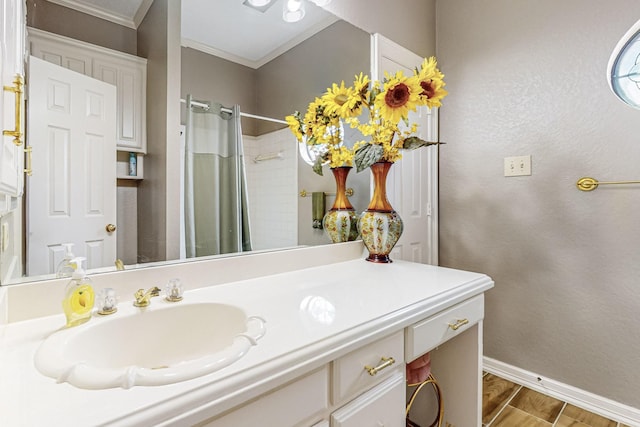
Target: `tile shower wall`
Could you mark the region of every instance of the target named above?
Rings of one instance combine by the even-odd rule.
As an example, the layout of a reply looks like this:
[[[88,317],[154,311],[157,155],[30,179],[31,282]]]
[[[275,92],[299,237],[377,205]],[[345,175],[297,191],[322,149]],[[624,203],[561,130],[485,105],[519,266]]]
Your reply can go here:
[[[295,141],[287,128],[256,137],[244,136],[243,140],[249,199],[249,210],[252,238],[252,246],[255,251],[269,248],[297,246],[298,242],[297,221],[297,154]],[[254,161],[259,156],[268,156],[281,153],[282,158],[278,158],[261,161]]]

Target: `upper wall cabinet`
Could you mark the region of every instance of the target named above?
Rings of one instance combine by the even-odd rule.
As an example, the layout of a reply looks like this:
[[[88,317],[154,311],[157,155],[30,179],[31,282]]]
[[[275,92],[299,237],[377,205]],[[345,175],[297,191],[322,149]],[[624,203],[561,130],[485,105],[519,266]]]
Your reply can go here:
[[[29,27],[28,33],[31,55],[112,84],[117,87],[117,149],[125,151],[146,153],[146,59],[90,44]]]
[[[22,195],[24,179],[23,172],[24,154],[24,66],[25,36],[25,6],[23,1],[16,1],[0,0],[0,87],[1,91],[0,104],[0,126],[2,130],[0,152],[0,215],[13,209],[16,204],[16,198]]]

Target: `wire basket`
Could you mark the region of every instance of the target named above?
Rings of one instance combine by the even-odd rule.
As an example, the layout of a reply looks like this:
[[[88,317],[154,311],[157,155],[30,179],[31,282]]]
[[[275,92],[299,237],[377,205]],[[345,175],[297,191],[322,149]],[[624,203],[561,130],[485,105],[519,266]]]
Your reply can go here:
[[[435,392],[437,401],[438,413],[435,420],[427,427],[441,427],[444,413],[444,404],[441,391],[436,379],[431,373],[424,382],[412,384],[408,384],[409,387],[417,387],[412,393],[406,407],[406,427],[422,427],[410,419],[410,411],[413,405],[414,401],[418,394],[426,385],[431,384]]]

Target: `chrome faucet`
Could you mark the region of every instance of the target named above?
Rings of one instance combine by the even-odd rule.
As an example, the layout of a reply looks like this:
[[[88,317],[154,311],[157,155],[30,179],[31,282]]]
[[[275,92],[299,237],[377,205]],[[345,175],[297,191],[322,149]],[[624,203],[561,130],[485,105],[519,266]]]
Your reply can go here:
[[[155,286],[145,291],[144,289],[140,289],[134,293],[135,300],[133,305],[137,307],[145,307],[149,305],[151,297],[158,296],[160,292],[160,288]]]

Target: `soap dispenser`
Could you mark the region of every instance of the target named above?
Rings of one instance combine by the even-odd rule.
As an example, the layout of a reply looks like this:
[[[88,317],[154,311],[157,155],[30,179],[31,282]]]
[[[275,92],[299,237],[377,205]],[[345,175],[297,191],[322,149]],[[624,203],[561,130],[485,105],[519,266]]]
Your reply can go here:
[[[77,266],[71,277],[72,277],[65,289],[65,295],[62,304],[64,312],[66,316],[67,322],[66,326],[70,327],[78,325],[90,320],[95,298],[94,291],[90,280],[82,267],[82,262],[85,258],[76,258],[72,261]]]
[[[74,262],[75,257],[72,252],[73,243],[66,243],[61,245],[65,248],[65,255],[61,262],[58,265],[56,271],[56,277],[58,278],[71,277],[76,268],[76,264]]]

